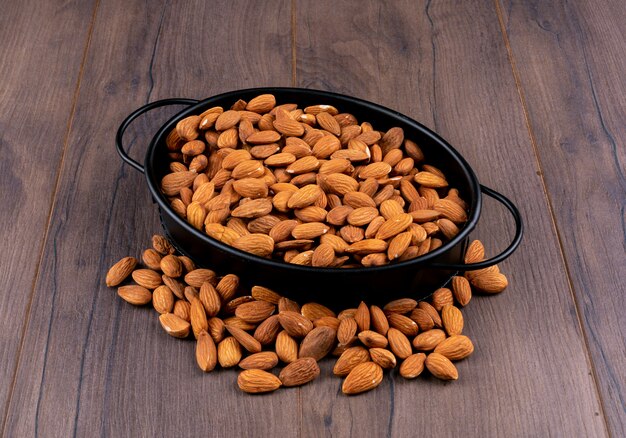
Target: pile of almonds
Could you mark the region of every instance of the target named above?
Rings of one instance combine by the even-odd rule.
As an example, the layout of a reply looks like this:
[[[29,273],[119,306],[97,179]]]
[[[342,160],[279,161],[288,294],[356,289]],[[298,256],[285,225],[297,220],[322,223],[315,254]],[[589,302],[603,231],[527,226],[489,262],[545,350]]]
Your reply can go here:
[[[361,303],[357,308],[345,309],[338,314],[318,303],[299,304],[263,286],[254,286],[251,291],[241,290],[238,276],[229,274],[219,278],[212,270],[195,267],[189,258],[177,254],[165,237],[154,235],[151,247],[142,253],[142,269],[135,257],[125,257],[111,267],[106,276],[107,287],[118,287],[118,295],[127,302],[140,306],[152,303],[159,316],[160,324],[168,335],[178,338],[186,338],[191,334],[196,340],[196,360],[199,368],[208,373],[218,366],[225,368],[238,367],[242,369],[237,380],[240,389],[249,393],[263,393],[286,387],[304,385],[320,375],[318,361],[329,355],[337,358],[333,370],[334,375],[345,377],[341,390],[346,394],[355,394],[374,389],[383,380],[383,371],[399,366],[399,374],[407,379],[417,378],[425,368],[435,377],[445,380],[457,380],[458,373],[453,361],[461,360],[472,354],[474,347],[470,339],[462,334],[464,322],[459,306],[467,306],[472,296],[472,288],[483,293],[499,293],[507,287],[507,279],[496,266],[452,277],[450,288],[437,289],[427,302],[407,298],[395,300],[382,307]],[[483,244],[475,239],[469,246],[465,256],[465,264],[485,260]],[[277,375],[271,372],[280,363],[285,365]],[[124,284],[130,276],[136,284]]]
[[[262,94],[246,102],[240,99],[228,110],[218,106],[180,120],[167,137],[166,144],[171,161],[168,174],[161,180],[161,189],[174,211],[199,230],[222,242],[261,257],[271,257],[290,263],[320,267],[369,267],[415,258],[438,248],[458,234],[460,228],[467,220],[467,205],[440,169],[425,163],[424,153],[415,142],[405,137],[403,129],[398,126],[379,132],[368,122],[359,123],[355,116],[328,105],[315,105],[301,109],[294,103],[278,105],[273,94]]]

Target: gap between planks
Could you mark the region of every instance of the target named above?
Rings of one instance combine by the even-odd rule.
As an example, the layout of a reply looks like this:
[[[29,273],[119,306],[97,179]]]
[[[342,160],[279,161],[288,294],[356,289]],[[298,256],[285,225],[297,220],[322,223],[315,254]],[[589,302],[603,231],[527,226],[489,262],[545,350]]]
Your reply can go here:
[[[77,105],[82,79],[84,72],[88,51],[92,37],[100,0],[96,0],[94,6],[80,65],[74,93],[66,127],[61,155],[57,168],[53,192],[52,192],[43,235],[42,243],[40,247],[35,269],[35,274],[32,282],[20,335],[20,342],[17,352],[4,414],[3,416],[0,436],[5,436],[5,431],[11,404],[23,347],[26,330],[29,323],[32,304],[35,288],[39,280],[41,264],[49,235],[50,225],[60,183],[60,178],[64,166],[65,158]]]
[[[557,240],[562,262],[566,275],[568,283],[568,287],[575,309],[576,317],[583,342],[589,368],[590,368],[598,401],[603,418],[606,436],[610,436],[608,426],[608,422],[600,389],[596,369],[590,351],[589,342],[587,334],[582,323],[580,305],[574,292],[574,286],[566,256],[562,239],[557,222],[553,204],[543,172],[543,168],[535,135],[530,118],[524,93],[522,88],[520,76],[514,58],[502,12],[501,0],[493,0],[494,2],[496,13],[507,54],[520,103],[528,133],[530,142],[539,172],[539,176],[551,222]]]

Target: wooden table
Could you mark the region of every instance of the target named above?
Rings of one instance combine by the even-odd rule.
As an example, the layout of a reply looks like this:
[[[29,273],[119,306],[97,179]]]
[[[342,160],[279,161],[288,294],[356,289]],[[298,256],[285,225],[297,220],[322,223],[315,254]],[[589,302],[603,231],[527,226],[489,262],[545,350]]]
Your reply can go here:
[[[408,1],[240,1],[22,0],[0,4],[0,211],[2,251],[0,255],[0,405],[3,436],[390,436],[626,436],[626,320],[624,316],[625,232],[626,8],[623,1]],[[361,97],[398,110],[436,130],[467,158],[483,183],[502,191],[518,204],[526,221],[526,237],[516,254],[500,266],[512,282],[505,294],[475,298],[465,310],[466,330],[478,347],[472,358],[459,363],[460,381],[448,384],[428,377],[406,382],[393,371],[378,389],[360,397],[344,397],[327,361],[316,383],[262,397],[245,396],[236,389],[234,370],[202,375],[193,361],[193,342],[180,342],[163,334],[152,310],[128,306],[103,284],[108,265],[126,254],[138,255],[161,226],[142,175],[123,165],[113,148],[113,136],[121,120],[136,107],[157,99],[176,96],[200,98],[235,89],[271,85],[325,89]],[[482,238],[493,255],[510,238],[512,225],[503,208],[488,200],[475,237]],[[155,130],[176,108],[169,108],[140,119],[127,136],[133,156],[140,157]]]

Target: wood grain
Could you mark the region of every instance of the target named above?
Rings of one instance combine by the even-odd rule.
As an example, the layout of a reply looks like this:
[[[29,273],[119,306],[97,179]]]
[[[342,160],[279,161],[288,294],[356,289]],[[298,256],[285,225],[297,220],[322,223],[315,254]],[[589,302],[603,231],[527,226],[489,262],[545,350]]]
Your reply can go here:
[[[626,436],[626,370],[623,365],[626,354],[626,321],[623,302],[626,290],[623,275],[626,270],[626,215],[626,179],[623,172],[626,167],[626,82],[623,75],[626,70],[626,38],[623,24],[626,20],[626,10],[622,1],[606,1],[602,7],[586,2],[546,2],[504,1],[501,10],[522,95],[527,106],[529,126],[534,137],[561,242],[598,379],[610,432],[615,436]]]
[[[328,378],[303,389],[303,435],[317,434],[324,423],[324,435],[406,435],[419,431],[419,435],[478,436],[578,435],[603,436],[606,430],[595,386],[563,266],[532,149],[493,4],[489,2],[460,3],[434,2],[396,2],[384,6],[372,3],[319,1],[312,5],[298,5],[297,77],[299,85],[320,87],[368,98],[427,123],[455,145],[473,166],[482,182],[510,196],[518,205],[527,221],[526,238],[518,252],[500,267],[509,275],[512,286],[499,297],[477,297],[466,309],[467,332],[476,342],[477,350],[472,359],[459,364],[460,381],[447,385],[429,378],[409,383],[392,375],[376,391],[352,400],[338,393],[339,382]],[[488,200],[476,236],[483,237],[491,254],[503,246],[509,234],[510,220]],[[306,406],[314,407],[308,415]]]
[[[33,304],[5,432],[5,436],[81,436],[97,434],[104,436],[186,436],[198,434],[252,436],[259,430],[268,435],[295,436],[299,427],[297,390],[266,397],[242,397],[236,388],[236,373],[230,370],[205,377],[194,364],[194,343],[171,340],[159,327],[154,311],[123,305],[114,292],[103,285],[107,266],[126,254],[139,255],[151,235],[160,229],[156,208],[152,205],[143,176],[121,163],[113,148],[113,134],[124,116],[142,104],[159,98],[179,96],[200,98],[231,89],[268,85],[288,85],[291,80],[290,2],[284,1],[263,5],[240,1],[170,3],[162,1],[149,3],[103,0],[100,4],[69,144]],[[150,137],[167,116],[181,107],[151,115],[137,122],[126,137],[132,156],[141,156]]]
[[[0,333],[0,428],[5,414],[11,390],[24,328],[41,253],[73,105],[73,101],[94,5],[92,1],[50,2],[25,1],[21,2],[4,2],[0,9],[0,98],[0,215],[2,249],[0,256]]]

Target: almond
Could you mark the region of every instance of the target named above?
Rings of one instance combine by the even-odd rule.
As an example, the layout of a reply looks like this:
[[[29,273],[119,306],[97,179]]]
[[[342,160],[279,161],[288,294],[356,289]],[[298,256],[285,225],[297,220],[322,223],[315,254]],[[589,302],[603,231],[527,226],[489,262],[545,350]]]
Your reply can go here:
[[[410,245],[412,238],[412,234],[409,232],[402,232],[394,237],[389,244],[387,251],[388,259],[393,260],[401,257]]]
[[[276,308],[275,305],[265,301],[252,301],[247,303],[242,304],[236,308],[235,313],[236,316],[247,322],[255,324],[259,323],[263,321],[273,314]]]
[[[415,336],[419,332],[419,328],[416,322],[406,316],[396,313],[391,313],[387,316],[390,326],[398,330],[407,336]]]
[[[201,119],[198,115],[194,115],[185,118],[179,121],[176,126],[176,131],[178,135],[181,139],[189,141],[194,139],[198,137],[199,133],[198,129]]]
[[[304,186],[293,193],[287,202],[287,206],[292,209],[301,208],[314,204],[316,200],[320,197],[321,193],[320,187],[314,184],[310,184]]]
[[[333,136],[327,135],[322,137],[314,143],[312,150],[312,154],[319,159],[324,159],[328,158],[336,152],[341,149],[341,145],[340,140]]]
[[[164,285],[158,287],[153,291],[152,296],[152,300],[153,306],[157,312],[161,314],[168,313],[172,312],[174,304],[174,296],[170,288]]]
[[[202,304],[199,299],[192,299],[190,303],[190,320],[194,335],[197,338],[202,331],[208,331],[208,323],[206,313]]]
[[[424,310],[419,308],[415,308],[411,313],[409,317],[417,323],[420,331],[426,331],[430,330],[434,328],[434,322],[429,314]]]
[[[485,251],[482,242],[478,240],[475,240],[471,242],[466,251],[464,262],[466,264],[476,263],[484,260],[485,255]]]
[[[251,353],[256,353],[260,352],[262,348],[260,343],[251,335],[244,330],[227,323],[229,322],[225,322],[226,326],[226,330],[237,340],[242,347]]]
[[[387,239],[393,237],[402,232],[406,230],[413,221],[413,219],[410,214],[404,213],[390,218],[386,221],[381,226],[376,234],[376,239],[386,240]]]
[[[296,239],[314,239],[323,235],[327,233],[329,229],[328,225],[321,222],[311,222],[298,225],[292,230],[292,236]]]
[[[156,250],[152,249],[146,249],[142,255],[142,260],[144,265],[150,269],[155,270],[160,270],[160,261],[162,257]]]
[[[466,306],[471,299],[472,295],[471,287],[468,280],[462,276],[453,276],[452,279],[452,290],[455,300],[462,306]]]
[[[398,358],[403,359],[407,357],[412,354],[411,344],[407,337],[400,331],[392,327],[388,330],[387,337],[389,342],[389,346],[391,350]]]
[[[276,340],[275,349],[278,356],[282,362],[286,363],[290,363],[296,360],[298,356],[298,343],[284,330],[279,332]]]
[[[223,131],[231,128],[235,126],[240,121],[241,117],[240,112],[232,110],[228,110],[220,114],[217,119],[214,126],[217,131]]]
[[[200,288],[199,295],[199,299],[203,306],[208,317],[212,317],[217,315],[221,308],[221,298],[214,286],[208,282],[204,282]]]
[[[218,344],[217,349],[218,361],[221,367],[226,368],[233,367],[237,365],[241,359],[242,354],[239,342],[234,338],[234,337],[230,336],[225,338]]]
[[[217,349],[212,337],[205,331],[203,331],[198,334],[196,346],[196,361],[199,367],[205,372],[209,372],[213,370],[217,363]]]
[[[266,371],[255,369],[249,369],[241,372],[238,377],[237,382],[240,389],[245,392],[253,394],[270,392],[278,389],[281,385],[280,379],[274,375]]]
[[[372,361],[378,364],[381,368],[386,369],[391,369],[395,367],[397,363],[396,358],[392,352],[386,349],[380,348],[373,348],[369,350]]]
[[[368,331],[370,328],[370,323],[371,319],[369,310],[367,306],[364,302],[361,302],[356,311],[354,315],[354,318],[358,327],[358,332]]]
[[[326,243],[322,243],[314,250],[311,261],[312,266],[317,267],[326,267],[331,266],[335,258],[335,252],[333,248],[330,244]]]
[[[174,308],[172,313],[182,319],[188,322],[190,321],[190,305],[188,301],[182,300],[177,300],[174,304]]]
[[[445,305],[452,305],[454,302],[453,296],[451,290],[447,288],[440,288],[435,291],[432,296],[431,299],[433,307],[440,312]]]
[[[179,258],[174,255],[165,255],[160,261],[160,268],[164,274],[170,277],[175,278],[180,277],[183,273],[183,267],[182,263]]]
[[[280,323],[277,315],[272,315],[260,324],[256,329],[253,336],[262,345],[268,345],[276,341],[276,337],[281,329]]]
[[[366,225],[370,223],[380,215],[377,209],[373,207],[360,207],[353,210],[351,210],[346,218],[348,223],[355,226],[362,226]],[[346,205],[341,207],[347,207]]]
[[[460,335],[462,332],[464,323],[462,314],[459,309],[452,305],[447,304],[442,308],[441,315],[443,326],[447,333],[451,336],[456,335]]]
[[[464,209],[455,202],[447,199],[441,199],[436,201],[434,205],[434,210],[438,211],[443,217],[448,219],[456,224],[463,223],[467,221],[467,214]]]
[[[388,344],[388,339],[384,336],[370,330],[364,330],[366,331],[361,331],[358,335],[359,340],[368,348],[386,348]]]
[[[224,337],[225,329],[225,325],[221,319],[216,317],[208,319],[208,323],[209,329],[208,331],[215,343],[219,343]]]
[[[426,311],[433,321],[434,325],[437,327],[442,327],[442,324],[440,316],[437,310],[430,304],[425,301],[421,301],[418,303],[418,307],[423,310]]]
[[[418,172],[414,177],[414,181],[423,186],[429,188],[438,188],[447,187],[448,185],[447,181],[442,177],[429,172]]]
[[[250,235],[242,236],[233,242],[233,246],[238,249],[242,250],[261,257],[266,257],[272,254],[274,247],[274,242],[272,238],[264,234],[248,234]]]
[[[239,279],[236,275],[232,274],[228,274],[223,277],[217,284],[216,289],[219,294],[224,301],[229,301],[235,295],[236,291],[239,286]]]
[[[467,357],[473,353],[474,347],[471,341],[467,336],[459,335],[454,335],[442,341],[435,349],[434,352],[442,355],[452,361],[461,360]]]
[[[350,318],[345,318],[340,321],[339,327],[337,331],[337,338],[340,344],[347,344],[352,341],[356,335],[357,331],[357,324],[354,318],[348,317]]]
[[[162,279],[160,274],[152,270],[148,269],[137,269],[132,272],[132,277],[135,282],[140,285],[148,289],[155,289],[162,284]]]
[[[339,173],[331,173],[333,174],[324,175],[324,181],[327,186],[329,191],[342,196],[350,192],[357,191],[358,189],[358,182],[353,178],[349,176]]]
[[[327,307],[322,305],[318,303],[311,302],[303,305],[301,309],[301,314],[310,320],[314,321],[320,318],[328,316],[334,317],[335,313]]]
[[[257,96],[250,100],[245,107],[247,111],[250,111],[261,114],[266,113],[272,110],[276,105],[276,101],[275,97],[271,94],[263,94],[258,96]]]
[[[185,275],[184,279],[187,284],[196,288],[200,288],[204,282],[208,282],[214,285],[216,280],[216,275],[214,271],[207,269],[195,269]]]
[[[131,304],[139,306],[147,304],[152,300],[152,294],[149,290],[144,287],[136,285],[128,285],[126,286],[122,286],[118,288],[118,295],[127,302]]]
[[[172,313],[166,313],[159,316],[159,320],[161,325],[168,335],[178,338],[186,338],[188,335],[191,327],[189,323],[183,319],[176,315]]]
[[[404,360],[399,368],[399,372],[401,376],[407,379],[413,379],[419,376],[423,371],[424,367],[424,363],[426,359],[426,355],[423,353],[417,353],[411,355]]]
[[[320,373],[320,370],[316,360],[310,357],[305,357],[296,360],[287,365],[280,373],[279,378],[284,386],[288,387],[299,386],[306,384],[318,377]]]
[[[319,125],[324,129],[329,132],[337,136],[341,135],[341,128],[339,124],[335,118],[329,112],[323,111],[316,114],[316,120]]]
[[[410,312],[419,304],[414,299],[406,298],[401,298],[403,299],[398,299],[390,302],[385,305],[383,309],[387,313],[394,313],[405,314]]]
[[[366,166],[360,171],[358,175],[360,179],[374,178],[376,179],[383,178],[391,172],[392,168],[388,163],[384,162],[379,162],[377,163],[373,163]]]
[[[133,257],[124,257],[112,266],[107,273],[105,282],[108,287],[114,287],[120,284],[132,273],[135,268],[137,264],[137,260]]]
[[[381,382],[383,377],[383,372],[381,367],[377,364],[373,362],[366,362],[360,364],[353,368],[344,381],[342,388],[343,393],[348,394],[356,394],[371,390],[378,386]]]
[[[389,323],[387,318],[383,311],[377,306],[371,306],[370,310],[371,328],[378,333],[384,336],[386,336],[389,329]]]
[[[276,353],[269,351],[252,354],[239,362],[239,367],[243,369],[250,369],[269,370],[275,367],[278,363],[278,357]]]
[[[282,296],[268,288],[260,286],[253,286],[251,290],[251,294],[256,300],[263,301],[273,304],[277,305]]]
[[[313,324],[310,320],[296,312],[290,311],[279,312],[279,320],[281,325],[290,336],[297,338],[304,338],[313,328]]]
[[[299,357],[311,357],[317,360],[319,360],[326,356],[332,349],[335,341],[336,331],[330,327],[322,326],[314,328],[306,335],[302,341],[299,352]]]
[[[379,239],[365,239],[354,243],[347,248],[346,248],[345,252],[352,254],[357,254],[364,255],[372,253],[383,252],[386,250],[388,245],[386,241]]]
[[[508,281],[505,275],[500,273],[494,272],[486,272],[472,278],[472,285],[477,289],[482,292],[491,294],[496,293],[502,292],[508,285]]]
[[[419,334],[414,338],[412,344],[417,350],[428,351],[432,350],[438,345],[445,339],[446,339],[446,335],[444,331],[439,329],[432,329]]]
[[[425,365],[431,374],[436,377],[443,380],[458,380],[458,372],[456,368],[449,359],[442,355],[438,353],[432,353],[427,356],[425,361]]]

